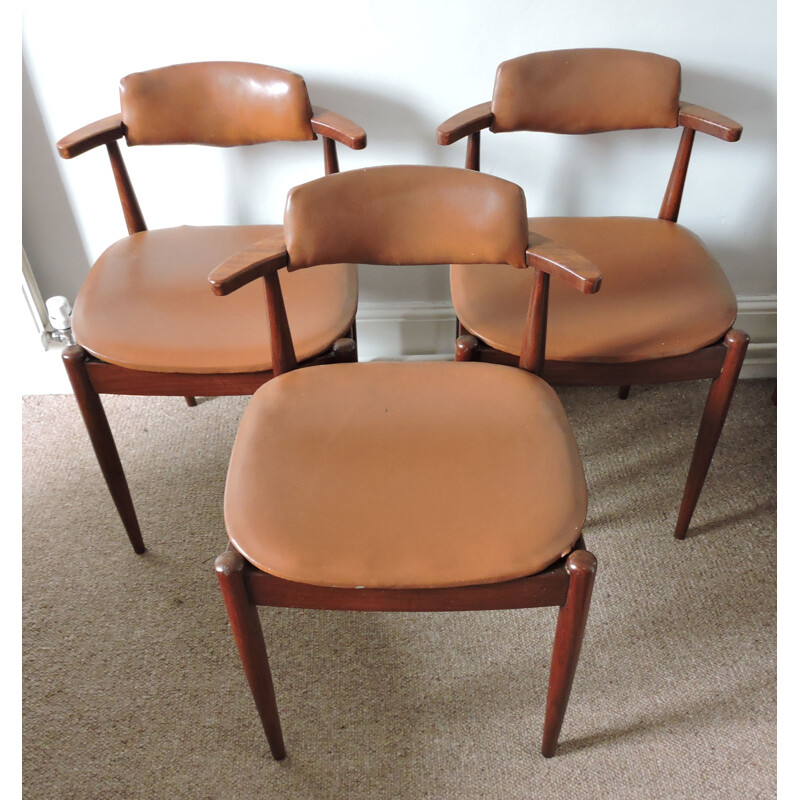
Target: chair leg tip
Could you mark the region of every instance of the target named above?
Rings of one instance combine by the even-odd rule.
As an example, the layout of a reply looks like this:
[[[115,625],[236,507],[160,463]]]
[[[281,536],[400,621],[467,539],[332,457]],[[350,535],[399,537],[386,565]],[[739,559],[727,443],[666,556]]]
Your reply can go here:
[[[681,541],[685,539],[687,534],[689,525],[690,523],[690,519],[688,520],[679,519],[676,525],[674,532],[674,538]]]
[[[132,531],[127,531],[129,540],[133,550],[138,555],[145,553],[147,549],[137,525],[136,529]]]

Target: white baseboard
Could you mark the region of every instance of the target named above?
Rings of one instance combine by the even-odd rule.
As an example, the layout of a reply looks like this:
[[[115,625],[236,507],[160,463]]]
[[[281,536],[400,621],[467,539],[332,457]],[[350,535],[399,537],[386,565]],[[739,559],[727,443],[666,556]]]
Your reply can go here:
[[[777,377],[777,300],[776,296],[743,296],[737,298],[739,312],[734,326],[750,335],[750,342],[741,374],[743,379]]]
[[[433,303],[365,303],[360,306],[357,317],[360,360],[421,358],[440,359],[452,358],[455,338],[455,313],[450,302]],[[777,300],[773,297],[739,297],[739,314],[735,325],[751,335],[751,341],[741,376],[745,379],[775,377],[777,373]],[[45,352],[38,337],[32,331],[24,357],[24,368],[20,372],[20,394],[45,394],[72,393],[60,356],[60,347],[54,346]]]
[[[448,302],[434,303],[370,303],[360,305],[357,317],[359,355],[362,360],[416,356],[431,356],[446,357],[453,354],[456,320],[453,306]],[[775,296],[743,296],[738,299],[739,313],[734,326],[750,334],[751,340],[741,375],[742,379],[777,377],[777,300]]]
[[[456,316],[451,302],[431,303],[360,303],[356,319],[358,338],[359,359],[366,361],[378,359],[392,359],[416,356],[433,356],[444,357],[453,355],[456,330]]]

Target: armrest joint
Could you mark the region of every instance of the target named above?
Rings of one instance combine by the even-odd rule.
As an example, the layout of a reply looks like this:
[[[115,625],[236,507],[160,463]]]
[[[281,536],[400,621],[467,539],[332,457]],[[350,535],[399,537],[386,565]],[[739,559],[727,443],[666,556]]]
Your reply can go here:
[[[120,114],[116,114],[87,125],[69,134],[57,142],[57,149],[60,156],[68,159],[79,155],[98,146],[110,143],[125,136],[125,127]]]
[[[602,280],[602,273],[595,265],[569,247],[560,245],[532,231],[529,234],[529,246],[526,252],[526,261],[529,267],[535,268],[566,281],[570,285],[585,294],[596,293],[600,288]]]
[[[359,125],[342,115],[317,106],[312,106],[313,115],[310,121],[312,129],[315,133],[343,144],[354,150],[365,149],[367,142],[366,132]]]
[[[491,100],[458,113],[441,124],[437,129],[437,142],[441,145],[449,145],[467,136],[478,132],[489,127],[495,119],[491,110]]]
[[[270,237],[253,244],[236,253],[214,268],[208,278],[213,293],[219,296],[224,296],[259,278],[272,274],[288,264],[288,255],[284,247],[277,245],[275,237]]]
[[[688,102],[680,101],[678,123],[683,127],[709,134],[725,141],[734,142],[740,139],[742,131],[742,124],[711,110]]]

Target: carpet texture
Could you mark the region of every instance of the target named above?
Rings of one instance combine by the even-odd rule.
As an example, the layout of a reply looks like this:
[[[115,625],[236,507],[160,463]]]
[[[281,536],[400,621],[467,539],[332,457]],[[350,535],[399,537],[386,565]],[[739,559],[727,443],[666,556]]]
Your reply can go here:
[[[221,500],[228,456],[246,398],[203,399],[192,409],[179,398],[105,398],[149,552],[133,554],[99,472],[74,400],[71,396],[30,396],[23,400],[23,782],[24,798],[225,798],[535,798],[636,798],[774,798],[776,747],[776,415],[773,380],[740,382],[688,539],[679,543],[671,535],[708,383],[636,387],[623,403],[612,388],[558,389],[579,441],[591,494],[585,539],[600,562],[583,650],[556,758],[545,760],[539,752],[556,609],[450,614],[354,613],[261,609],[289,757],[283,763],[272,762],[245,680],[214,575],[213,560],[226,546]]]

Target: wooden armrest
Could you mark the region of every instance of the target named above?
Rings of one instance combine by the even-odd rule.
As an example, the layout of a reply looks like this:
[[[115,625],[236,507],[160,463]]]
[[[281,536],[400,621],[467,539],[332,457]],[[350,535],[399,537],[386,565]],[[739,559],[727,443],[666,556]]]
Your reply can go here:
[[[311,121],[311,126],[315,133],[337,141],[354,150],[364,149],[367,143],[365,131],[358,125],[349,119],[339,114],[317,106],[312,106],[313,114]]]
[[[681,126],[712,135],[725,141],[734,142],[740,139],[742,131],[742,124],[704,107],[681,101],[678,121]]]
[[[601,286],[602,274],[597,267],[575,251],[568,247],[560,245],[532,231],[529,231],[529,245],[525,255],[528,266],[536,268],[567,281],[567,283],[582,292],[587,294],[597,292]]]
[[[92,123],[62,138],[57,144],[58,153],[64,158],[71,158],[79,155],[97,146],[109,143],[124,136],[125,130],[120,113]]]
[[[491,100],[457,113],[437,127],[437,142],[441,145],[449,145],[468,135],[489,127],[492,123],[494,118],[491,109]]]
[[[272,236],[259,241],[236,253],[214,268],[208,277],[213,293],[220,296],[229,294],[256,279],[275,272],[288,263],[288,255],[283,244],[282,232],[276,236]]]

